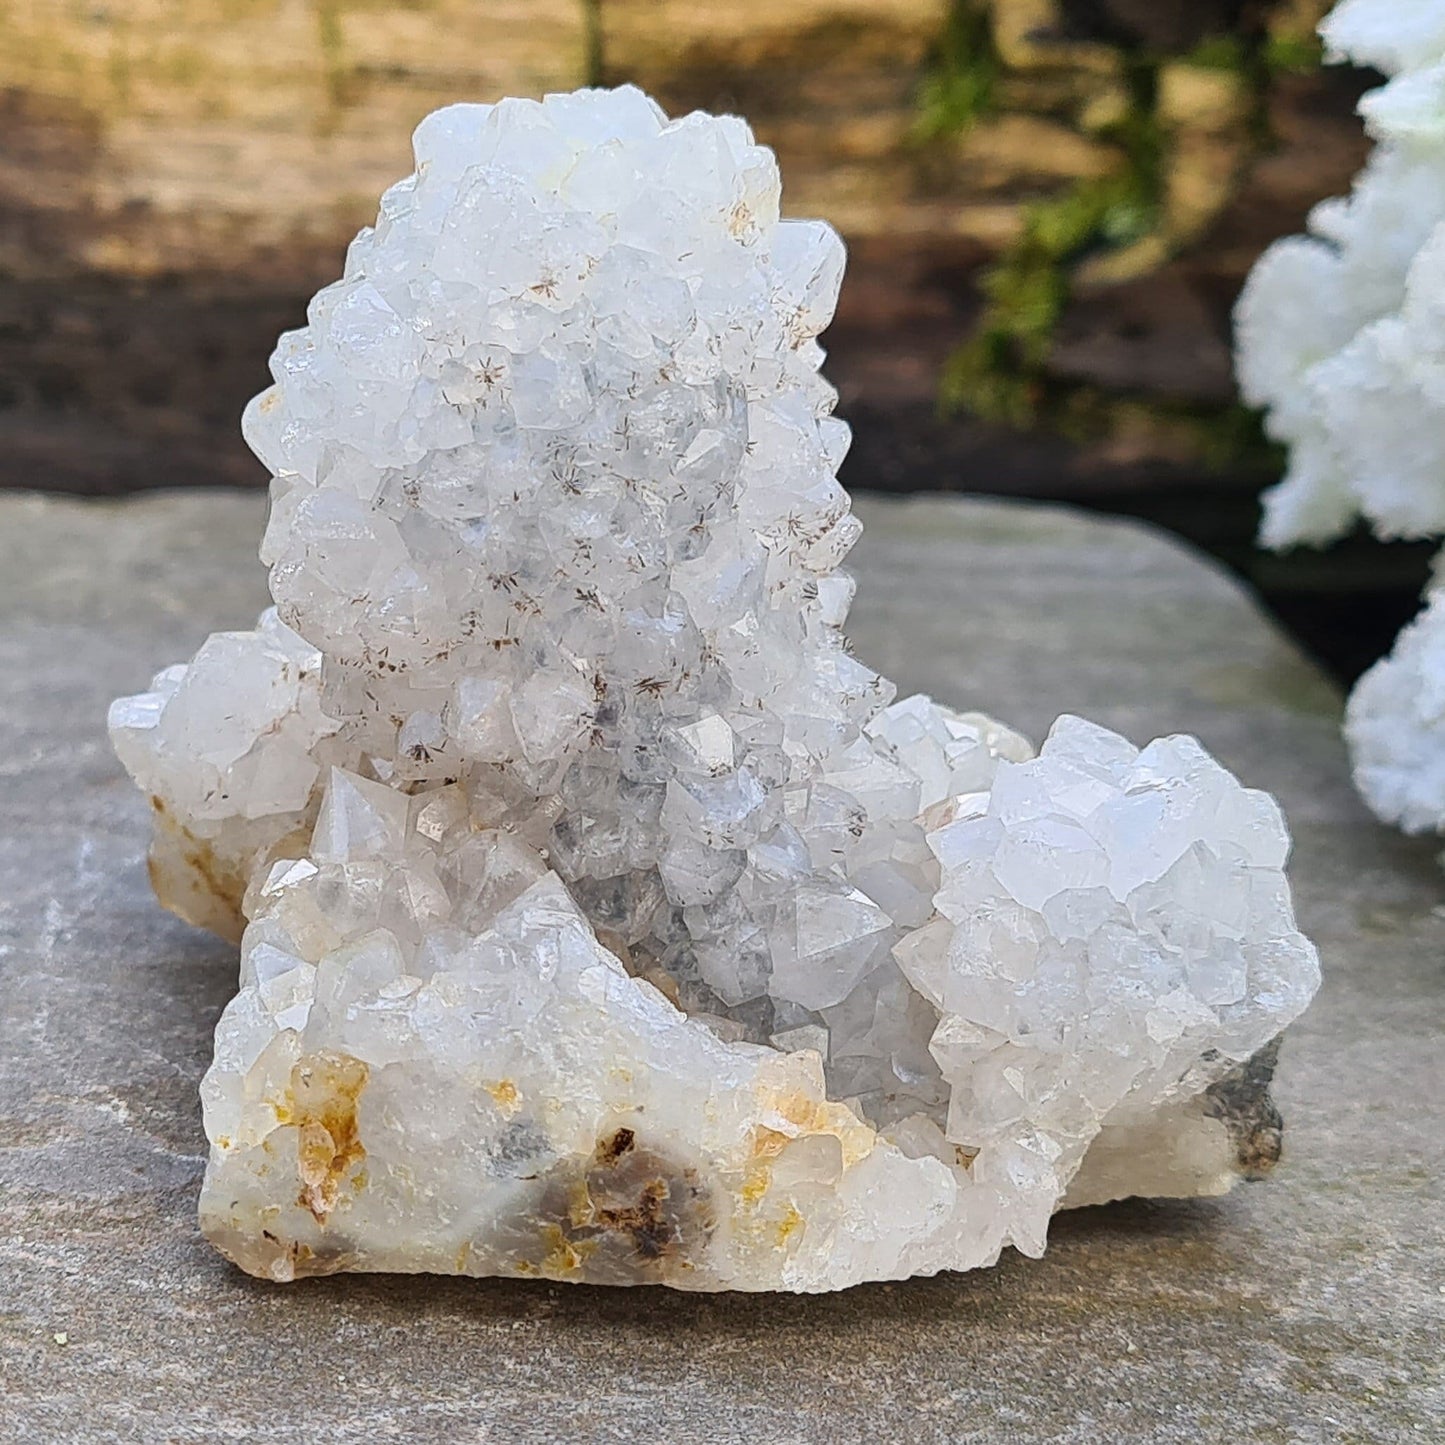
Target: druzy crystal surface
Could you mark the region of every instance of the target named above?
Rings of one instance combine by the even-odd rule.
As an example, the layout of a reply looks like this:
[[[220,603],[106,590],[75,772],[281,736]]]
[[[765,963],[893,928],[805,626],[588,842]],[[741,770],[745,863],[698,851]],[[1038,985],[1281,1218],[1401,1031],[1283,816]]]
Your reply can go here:
[[[244,430],[275,477],[263,555],[276,605],[252,631],[220,634],[110,713],[115,748],[156,809],[152,877],[168,907],[241,940],[241,988],[222,1018],[202,1100],[212,1150],[200,1207],[205,1233],[245,1269],[277,1280],[344,1269],[432,1270],[685,1287],[812,1290],[991,1263],[1009,1243],[1037,1254],[1057,1207],[1127,1192],[1218,1192],[1238,1174],[1225,1084],[1304,1007],[1317,983],[1316,956],[1290,914],[1282,817],[1183,737],[1138,748],[1079,719],[1061,718],[1040,753],[1003,725],[895,691],[847,650],[842,630],[853,587],[839,566],[860,531],[835,473],[849,440],[818,367],[845,260],[828,225],[779,219],[778,170],[741,121],[695,114],[673,122],[636,89],[444,109],[416,132],[417,173],[391,189],[301,330],[283,337]]]

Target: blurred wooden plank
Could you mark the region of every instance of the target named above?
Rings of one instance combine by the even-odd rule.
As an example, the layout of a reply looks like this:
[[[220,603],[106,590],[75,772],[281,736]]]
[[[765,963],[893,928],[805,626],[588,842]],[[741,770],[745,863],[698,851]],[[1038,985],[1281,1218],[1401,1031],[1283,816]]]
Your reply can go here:
[[[791,215],[824,215],[850,237],[932,229],[935,217],[913,209],[918,196],[917,158],[909,137],[915,123],[917,90],[931,47],[943,31],[950,0],[739,0],[729,4],[699,4],[692,0],[600,0],[601,52],[606,79],[641,84],[673,112],[698,108],[744,114],[762,141],[777,150],[785,181],[784,208]]]
[[[133,276],[218,267],[237,273],[278,254],[306,257],[322,247],[334,252],[373,214],[378,193],[410,168],[409,135],[421,116],[442,103],[574,87],[585,79],[586,39],[582,0],[128,0],[8,0],[0,9],[0,90],[9,94],[0,146],[0,209],[8,219],[0,243],[0,265],[19,275],[94,271]],[[22,226],[15,217],[38,212],[41,225]]]

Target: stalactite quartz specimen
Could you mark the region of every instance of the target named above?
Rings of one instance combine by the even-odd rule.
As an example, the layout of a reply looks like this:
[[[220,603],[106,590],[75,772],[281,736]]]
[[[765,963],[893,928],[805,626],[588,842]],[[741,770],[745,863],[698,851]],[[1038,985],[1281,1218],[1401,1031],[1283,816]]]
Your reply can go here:
[[[1222,1190],[1235,1175],[1223,1084],[1305,1006],[1317,983],[1316,955],[1291,918],[1280,813],[1181,737],[1142,750],[1079,719],[1061,719],[1039,755],[1007,728],[894,690],[847,652],[841,631],[852,588],[838,567],[860,530],[834,474],[849,438],[817,369],[845,258],[826,224],[779,220],[776,163],[740,120],[696,114],[671,122],[636,89],[438,111],[416,133],[417,173],[390,190],[301,330],[283,337],[244,430],[275,478],[263,550],[276,606],[252,632],[220,634],[110,713],[115,748],[157,810],[152,872],[162,900],[189,919],[242,937],[241,990],[222,1018],[202,1100],[212,1151],[200,1205],[205,1234],[248,1271],[278,1280],[345,1269],[419,1270],[714,1288],[811,1290],[989,1264],[1008,1243],[1037,1254],[1060,1200]]]

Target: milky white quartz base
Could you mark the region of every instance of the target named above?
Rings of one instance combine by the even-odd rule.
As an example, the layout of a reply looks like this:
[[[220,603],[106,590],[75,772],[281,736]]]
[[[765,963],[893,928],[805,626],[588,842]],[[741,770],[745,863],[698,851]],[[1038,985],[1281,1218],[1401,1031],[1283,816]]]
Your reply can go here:
[[[241,993],[224,1014],[202,1093],[212,1152],[201,1203],[202,1228],[248,1271],[278,1280],[342,1269],[416,1270],[717,1289],[818,1290],[992,1263],[1006,1243],[1039,1254],[1054,1210],[1126,1194],[1223,1193],[1240,1175],[1239,1145],[1202,1093],[1302,1007],[1317,980],[1308,946],[1292,931],[1275,861],[1282,839],[1275,811],[1180,738],[1143,754],[1105,731],[1065,719],[1036,761],[997,760],[992,794],[960,796],[935,812],[929,842],[945,859],[940,906],[999,885],[999,850],[966,860],[1007,819],[1021,839],[1076,817],[1082,833],[1039,902],[1059,918],[1098,915],[1090,932],[1066,921],[1030,965],[1016,955],[1023,940],[1050,929],[1000,900],[984,910],[1003,953],[982,961],[944,913],[901,945],[903,971],[940,1005],[924,1026],[955,1093],[944,1126],[922,1111],[881,1130],[826,1088],[821,1027],[754,1044],[720,1018],[691,1018],[604,947],[544,860],[511,832],[478,830],[458,786],[408,796],[335,770],[305,858],[273,862],[247,895]],[[1192,877],[1228,923],[1194,982],[1228,975],[1229,933],[1243,937],[1238,982],[1207,1005],[1190,988],[1188,959],[1142,942],[1156,929],[1200,926],[1185,908],[1149,920],[1168,874]],[[1014,953],[1011,1027],[976,974]],[[1122,925],[1142,950],[1112,979]],[[1139,851],[1118,845],[1144,815]],[[1090,937],[1108,948],[1091,980]],[[1157,776],[1172,748],[1178,776]]]

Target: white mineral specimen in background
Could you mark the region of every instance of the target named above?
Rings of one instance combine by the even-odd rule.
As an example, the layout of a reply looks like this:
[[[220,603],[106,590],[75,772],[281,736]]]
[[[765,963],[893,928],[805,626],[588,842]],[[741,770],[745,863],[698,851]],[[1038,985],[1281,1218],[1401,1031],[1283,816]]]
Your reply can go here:
[[[777,166],[740,120],[695,114],[673,122],[635,88],[443,109],[416,132],[417,173],[391,189],[301,330],[283,337],[244,430],[275,476],[263,552],[276,605],[253,633],[222,634],[111,713],[114,744],[159,815],[152,874],[164,902],[195,922],[243,932],[241,990],[223,1017],[202,1098],[212,1153],[200,1208],[206,1234],[247,1270],[277,1279],[350,1268],[506,1274],[685,1287],[814,1290],[992,1262],[1007,1243],[1037,1253],[1060,1198],[1222,1190],[1237,1172],[1221,1102],[1208,1092],[1301,1011],[1317,984],[1316,956],[1290,916],[1282,818],[1183,738],[1137,749],[1090,724],[1063,719],[1038,757],[1009,729],[894,690],[847,652],[841,631],[853,586],[837,568],[860,531],[834,474],[849,441],[818,368],[843,269],[843,245],[826,224],[780,220]]]
[[[1370,669],[1359,681],[1349,701],[1345,729],[1360,790],[1378,816],[1412,834],[1445,830],[1445,592],[1436,591],[1420,614],[1402,630],[1390,655]]]
[[[1393,78],[1363,98],[1360,109],[1377,146],[1349,199],[1325,202],[1310,216],[1310,235],[1280,241],[1260,259],[1241,298],[1237,316],[1239,377],[1247,401],[1267,408],[1267,430],[1291,449],[1286,479],[1266,495],[1262,540],[1271,547],[1334,542],[1363,518],[1381,538],[1424,538],[1445,534],[1445,0],[1343,0],[1321,27],[1333,57],[1376,67]],[[1402,635],[1392,656],[1365,675],[1350,701],[1346,728],[1358,788],[1377,815],[1412,832],[1445,831],[1445,602],[1437,597]]]
[[[1439,380],[1439,317],[1445,293],[1445,0],[1345,0],[1320,27],[1332,57],[1376,66],[1395,78],[1363,99],[1360,109],[1377,146],[1349,198],[1325,201],[1311,214],[1308,235],[1279,241],[1260,258],[1240,299],[1237,316],[1239,382],[1248,402],[1267,409],[1267,431],[1292,449],[1285,481],[1267,494],[1263,538],[1270,547],[1334,541],[1363,517],[1384,537],[1417,537],[1445,532],[1445,388]]]

